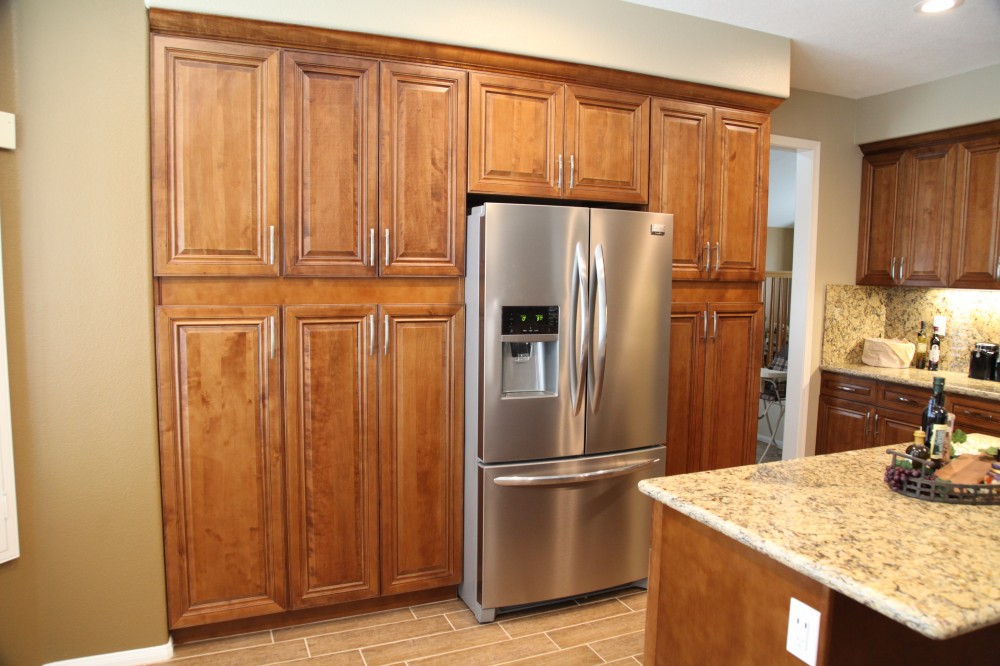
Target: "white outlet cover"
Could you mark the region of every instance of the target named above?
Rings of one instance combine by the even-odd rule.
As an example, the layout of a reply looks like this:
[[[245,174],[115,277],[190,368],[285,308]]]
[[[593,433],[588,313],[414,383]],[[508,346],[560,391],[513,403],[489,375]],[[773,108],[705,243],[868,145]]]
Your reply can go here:
[[[786,650],[810,666],[816,666],[818,650],[818,639],[821,615],[819,611],[792,597],[790,603]]]
[[[11,113],[4,112],[0,112],[0,149],[7,149],[14,150],[16,146],[15,115]]]
[[[933,318],[933,326],[938,328],[938,332],[939,336],[946,336],[946,316],[936,315]]]

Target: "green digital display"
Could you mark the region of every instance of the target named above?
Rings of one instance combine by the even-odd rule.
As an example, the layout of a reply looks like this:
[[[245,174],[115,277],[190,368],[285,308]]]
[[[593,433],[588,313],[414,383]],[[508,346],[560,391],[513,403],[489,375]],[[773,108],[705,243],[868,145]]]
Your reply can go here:
[[[502,306],[502,331],[503,335],[534,334],[558,334],[559,310],[557,306]]]

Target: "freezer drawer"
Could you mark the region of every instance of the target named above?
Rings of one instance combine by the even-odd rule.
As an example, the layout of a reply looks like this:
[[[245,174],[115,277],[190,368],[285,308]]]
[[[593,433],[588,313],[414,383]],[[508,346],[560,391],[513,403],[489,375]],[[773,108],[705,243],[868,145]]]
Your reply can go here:
[[[546,462],[480,466],[480,573],[479,604],[485,608],[497,608],[568,597],[643,579],[647,577],[651,522],[651,501],[637,490],[639,480],[664,475],[664,447],[653,447],[632,452]]]

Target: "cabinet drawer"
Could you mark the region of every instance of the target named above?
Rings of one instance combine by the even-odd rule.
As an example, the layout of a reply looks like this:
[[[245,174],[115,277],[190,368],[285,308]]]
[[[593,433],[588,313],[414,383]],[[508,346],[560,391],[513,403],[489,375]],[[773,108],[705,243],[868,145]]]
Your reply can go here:
[[[878,388],[878,406],[915,414],[920,414],[927,404],[931,395],[931,390],[916,387],[891,383],[879,383]]]
[[[955,427],[967,432],[983,433],[994,435],[1000,435],[1000,402],[960,395],[954,395],[946,394],[945,406],[948,412],[954,413],[956,418]]]
[[[875,397],[877,384],[875,380],[837,373],[822,373],[821,393],[827,395],[873,402]]]

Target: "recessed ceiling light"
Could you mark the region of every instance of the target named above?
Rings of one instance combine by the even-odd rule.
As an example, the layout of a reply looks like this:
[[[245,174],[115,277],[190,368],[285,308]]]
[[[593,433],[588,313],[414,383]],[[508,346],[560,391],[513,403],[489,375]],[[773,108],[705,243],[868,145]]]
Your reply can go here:
[[[925,13],[939,13],[947,11],[962,4],[963,0],[925,0],[917,5],[915,9],[920,12]]]

